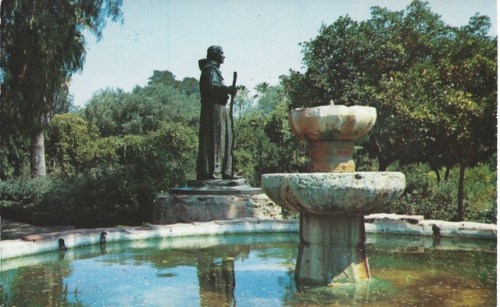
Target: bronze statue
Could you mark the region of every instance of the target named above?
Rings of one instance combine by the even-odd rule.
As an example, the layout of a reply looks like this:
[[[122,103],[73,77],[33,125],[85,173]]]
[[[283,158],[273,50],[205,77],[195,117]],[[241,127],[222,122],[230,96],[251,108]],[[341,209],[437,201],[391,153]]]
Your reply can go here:
[[[207,51],[207,58],[199,60],[199,66],[201,71],[200,82],[201,106],[199,133],[199,144],[196,171],[197,171],[197,180],[219,179],[215,174],[221,174],[223,179],[233,179],[232,164],[232,136],[233,132],[226,106],[230,95],[234,96],[237,91],[236,86],[225,86],[223,80],[219,67],[223,63],[225,58],[222,47],[218,46],[210,46]]]

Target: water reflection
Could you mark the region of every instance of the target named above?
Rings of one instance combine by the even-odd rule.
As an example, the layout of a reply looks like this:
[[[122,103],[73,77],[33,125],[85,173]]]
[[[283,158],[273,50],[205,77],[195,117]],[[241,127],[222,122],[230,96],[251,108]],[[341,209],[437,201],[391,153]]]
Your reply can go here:
[[[496,249],[494,244],[481,244],[464,241],[452,241],[441,238],[438,245],[430,238],[426,240],[396,237],[373,237],[368,239],[367,249],[373,278],[368,282],[357,285],[332,288],[301,285],[297,288],[293,276],[297,249],[296,234],[285,236],[251,236],[229,237],[223,243],[206,238],[200,242],[195,242],[188,248],[177,246],[179,241],[153,241],[125,244],[110,244],[38,256],[40,260],[26,258],[0,263],[0,306],[59,306],[63,305],[112,306],[127,304],[137,306],[250,306],[315,305],[333,304],[344,305],[457,305],[480,306],[496,305]]]
[[[222,306],[235,306],[235,297],[234,292],[236,284],[235,279],[234,262],[234,258],[230,257],[226,257],[222,258],[218,258],[208,262],[206,258],[201,258],[197,266],[197,271],[200,293],[200,306],[216,306],[222,304]]]
[[[20,268],[14,272],[2,272],[2,285],[1,306],[58,306],[67,304],[68,298],[71,294],[68,289],[68,285],[64,282],[64,278],[71,274],[70,262],[59,260],[47,265],[39,265]],[[57,256],[64,258],[64,252]],[[76,300],[75,307],[80,305]]]
[[[236,306],[235,295],[236,280],[235,275],[235,259],[247,259],[250,253],[250,245],[238,245],[236,246],[231,246],[221,249],[213,249],[201,250],[198,252],[197,265],[197,274],[199,287],[200,301],[200,306]]]

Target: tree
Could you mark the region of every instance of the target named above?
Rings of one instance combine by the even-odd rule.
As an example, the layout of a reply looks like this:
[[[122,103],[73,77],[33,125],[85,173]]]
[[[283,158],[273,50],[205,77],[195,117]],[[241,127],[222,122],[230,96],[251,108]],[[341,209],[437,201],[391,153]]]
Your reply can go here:
[[[459,28],[446,25],[439,16],[431,11],[427,2],[413,1],[406,9],[394,12],[384,8],[373,7],[371,19],[361,22],[354,21],[347,16],[340,18],[331,25],[322,27],[317,38],[303,44],[305,73],[291,71],[289,75],[282,77],[282,83],[291,100],[291,107],[314,106],[328,103],[369,105],[377,108],[378,117],[377,124],[363,142],[363,149],[378,160],[379,170],[384,171],[392,162],[399,161],[401,165],[420,162],[429,163],[439,179],[439,170],[443,167],[449,170],[456,164],[461,167],[457,201],[457,219],[463,219],[463,184],[465,168],[485,159],[496,149],[496,61],[497,48],[496,39],[487,35],[490,24],[488,17],[476,15],[471,18],[468,25]]]
[[[293,136],[289,127],[288,118],[288,107],[289,101],[284,95],[281,86],[270,86],[260,96],[257,100],[257,105],[252,109],[248,110],[238,117],[236,123],[236,135],[235,158],[236,168],[244,173],[245,177],[250,179],[252,183],[259,186],[261,175],[265,173],[292,172],[305,171],[307,159],[305,156],[305,144]]]
[[[235,115],[235,117],[239,117],[244,113],[250,109],[251,109],[253,101],[249,97],[249,90],[244,85],[240,85],[239,87],[238,85],[238,92],[234,101],[234,106],[233,115]]]
[[[262,82],[258,84],[257,84],[254,89],[260,94],[265,94],[270,87],[270,84],[267,82]]]
[[[200,102],[197,79],[186,78],[182,81],[175,80],[173,74],[168,71],[154,71],[147,85],[143,87],[137,86],[132,92],[128,93],[120,89],[107,89],[96,92],[82,111],[82,115],[91,125],[95,125],[99,130],[102,136],[114,136],[132,134],[140,135],[155,131],[161,127],[164,122],[176,122],[181,123],[196,130],[199,123],[199,114]]]
[[[115,135],[122,135],[120,126],[122,123],[120,109],[123,102],[129,94],[120,89],[112,89],[108,88],[94,93],[91,99],[82,110],[80,110],[82,116],[89,124],[98,128],[101,136],[105,137]]]
[[[276,104],[279,103],[279,99],[285,99],[279,97],[283,95],[283,91],[282,87],[274,86],[270,86],[267,82],[263,82],[258,84],[255,88],[257,92],[258,101],[257,106],[258,110],[264,113],[270,113],[276,108]]]
[[[169,86],[175,88],[179,90],[184,94],[189,96],[193,94],[199,94],[199,83],[197,79],[190,77],[185,78],[181,81],[177,81],[174,74],[168,70],[162,71],[154,70],[152,75],[149,79],[148,86],[152,86],[161,84]]]
[[[74,72],[81,70],[85,59],[85,40],[82,30],[87,29],[100,39],[107,16],[115,21],[121,18],[121,0],[95,0],[87,1],[53,0],[49,1],[41,0],[26,1],[20,0],[4,0],[1,4],[1,15],[2,52],[0,62],[2,69],[2,101],[0,107],[0,147],[21,147],[22,143],[11,143],[13,135],[31,139],[31,174],[36,177],[45,175],[44,156],[44,142],[43,131],[57,102],[59,94]]]

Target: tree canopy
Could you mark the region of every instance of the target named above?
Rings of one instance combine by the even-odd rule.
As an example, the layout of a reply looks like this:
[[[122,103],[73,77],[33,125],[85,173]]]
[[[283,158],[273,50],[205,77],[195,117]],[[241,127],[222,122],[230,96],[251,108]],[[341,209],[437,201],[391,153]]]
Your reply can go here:
[[[160,128],[164,122],[176,122],[195,129],[198,128],[200,103],[198,81],[193,78],[185,78],[181,81],[175,80],[175,76],[170,71],[154,71],[147,85],[143,87],[138,86],[131,92],[125,92],[119,89],[107,89],[96,92],[83,110],[83,117],[91,124],[97,127],[102,136],[114,136],[132,134],[139,135],[154,131]]]
[[[76,1],[66,0],[35,0],[31,1],[17,0],[3,0],[1,4],[1,55],[0,59],[2,83],[1,87],[2,99],[0,106],[0,152],[6,147],[26,148],[23,138],[33,138],[40,134],[47,122],[49,114],[54,110],[60,95],[73,73],[81,70],[85,59],[85,39],[82,31],[86,29],[100,38],[108,16],[114,21],[121,19],[121,0],[80,0]],[[6,172],[3,167],[0,171],[2,178]]]
[[[324,25],[317,37],[303,44],[304,62],[307,70],[303,73],[292,71],[282,78],[283,85],[291,100],[290,108],[324,105],[332,101],[336,104],[373,106],[377,108],[378,118],[376,126],[365,139],[363,148],[372,156],[378,158],[379,170],[384,170],[392,163],[398,160],[401,164],[421,162],[429,163],[439,176],[439,169],[459,165],[463,168],[461,174],[462,181],[465,168],[485,159],[496,151],[497,39],[487,35],[491,24],[487,16],[473,15],[466,26],[456,27],[446,25],[440,16],[431,11],[428,3],[416,0],[401,11],[391,11],[385,8],[373,7],[370,20],[358,22],[347,16],[342,17],[329,26]],[[463,185],[459,188],[457,219],[464,218],[461,206]]]

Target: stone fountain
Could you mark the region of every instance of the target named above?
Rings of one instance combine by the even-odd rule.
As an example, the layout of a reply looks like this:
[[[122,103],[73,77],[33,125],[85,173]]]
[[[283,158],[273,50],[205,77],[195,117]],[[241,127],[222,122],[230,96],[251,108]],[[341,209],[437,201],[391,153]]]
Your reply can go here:
[[[344,284],[353,284],[371,279],[365,245],[364,215],[375,211],[401,195],[405,187],[405,175],[398,172],[356,172],[353,158],[354,142],[370,131],[376,122],[376,108],[361,106],[326,105],[312,108],[304,108],[292,110],[289,119],[292,132],[298,137],[308,142],[310,154],[310,173],[268,174],[262,176],[262,189],[275,202],[285,208],[300,213],[300,234],[299,251],[296,265],[295,278],[299,284],[303,282],[334,286]]]

